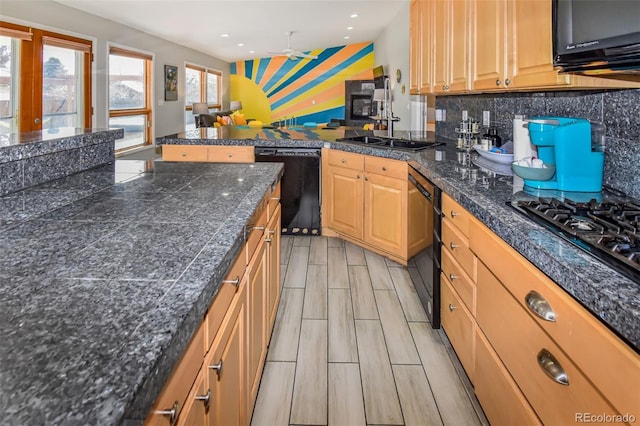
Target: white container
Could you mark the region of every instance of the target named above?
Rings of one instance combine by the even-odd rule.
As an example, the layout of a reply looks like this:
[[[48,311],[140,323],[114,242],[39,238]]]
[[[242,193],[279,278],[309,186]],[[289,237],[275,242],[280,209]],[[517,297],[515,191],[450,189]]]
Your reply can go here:
[[[522,115],[515,115],[513,122],[513,152],[515,161],[522,159],[534,157],[537,157],[537,150],[530,140],[527,124]]]

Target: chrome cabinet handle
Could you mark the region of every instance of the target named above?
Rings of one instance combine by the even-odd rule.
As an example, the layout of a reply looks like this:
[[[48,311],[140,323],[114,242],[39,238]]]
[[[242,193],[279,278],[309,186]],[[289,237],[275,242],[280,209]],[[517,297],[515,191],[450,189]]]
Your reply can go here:
[[[365,176],[364,179],[366,181],[368,181],[369,180],[367,176]]]
[[[346,163],[346,160],[345,159],[341,159],[341,163],[344,163],[342,164]]]
[[[525,297],[525,301],[527,308],[537,316],[546,321],[552,322],[556,322],[556,315],[552,308],[542,295],[532,289]]]
[[[554,381],[562,385],[568,386],[569,382],[567,374],[557,360],[548,350],[543,348],[540,351],[537,356],[538,363],[545,373]]]
[[[228,153],[228,157],[230,158],[234,155],[232,153]]]
[[[209,369],[216,370],[216,371],[218,378],[219,378],[222,372],[223,365],[223,361],[221,358],[220,360],[218,363],[218,364],[211,365],[210,364]]]
[[[508,79],[505,79],[505,82],[504,82],[506,86],[509,86],[511,82],[510,79],[506,78]]]
[[[382,171],[387,171],[387,170],[386,166],[382,166]]]
[[[451,211],[450,214],[451,218],[453,218],[459,215],[459,214],[454,211]]]
[[[173,405],[170,409],[160,410],[155,411],[155,414],[160,415],[167,417],[169,421],[171,426],[174,426],[176,422],[179,408],[179,402],[175,401]]]
[[[186,157],[187,155],[188,154],[184,152],[182,153],[181,154],[182,157]]]
[[[450,246],[451,250],[455,250],[454,249],[459,247],[460,246],[453,243],[450,243]]]
[[[356,175],[357,179],[360,179],[361,176],[358,174]]]
[[[456,306],[455,306],[451,304],[449,304],[448,307],[449,311],[452,312],[456,309]]]
[[[451,273],[449,275],[450,281],[453,281],[459,277]]]
[[[211,392],[210,389],[208,389],[206,394],[202,395],[197,395],[193,398],[196,400],[201,401],[204,403],[205,408],[208,408],[210,403]]]
[[[240,278],[239,276],[235,276],[237,277],[233,280],[223,280],[222,283],[226,283],[231,284],[236,287],[236,292],[238,288],[240,282]]]
[[[271,200],[278,202],[280,201],[280,197],[272,197]]]
[[[496,80],[496,85],[499,86],[502,84],[501,80],[499,79]]]

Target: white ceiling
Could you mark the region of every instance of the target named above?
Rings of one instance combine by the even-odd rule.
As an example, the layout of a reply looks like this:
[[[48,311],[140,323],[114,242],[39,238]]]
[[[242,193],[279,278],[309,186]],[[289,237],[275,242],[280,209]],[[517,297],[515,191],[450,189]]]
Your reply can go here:
[[[295,50],[307,51],[368,41],[374,41],[409,0],[230,0],[54,0],[60,3],[119,23],[196,50],[229,62],[271,56],[268,52],[281,52],[287,45],[286,31],[294,31],[290,45]],[[352,19],[354,13],[359,16]]]

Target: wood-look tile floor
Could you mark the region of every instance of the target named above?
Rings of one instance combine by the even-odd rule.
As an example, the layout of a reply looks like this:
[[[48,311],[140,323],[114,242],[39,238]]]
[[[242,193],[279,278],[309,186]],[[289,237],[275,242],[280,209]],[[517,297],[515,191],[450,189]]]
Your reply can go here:
[[[411,280],[421,278],[418,270],[412,262],[407,268],[337,238],[282,236],[281,276],[283,286],[280,303],[251,425],[465,425],[487,424],[474,396],[468,392],[469,385],[459,373],[461,366],[451,355],[451,349],[441,331],[433,330],[421,305]]]

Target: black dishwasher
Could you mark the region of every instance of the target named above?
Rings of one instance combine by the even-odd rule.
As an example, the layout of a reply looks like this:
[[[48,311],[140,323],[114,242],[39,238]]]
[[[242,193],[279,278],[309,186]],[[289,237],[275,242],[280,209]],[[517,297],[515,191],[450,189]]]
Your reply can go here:
[[[314,148],[289,148],[255,147],[255,162],[279,162],[284,163],[284,173],[281,183],[282,234],[289,235],[321,235],[320,210],[320,168],[321,150]]]

